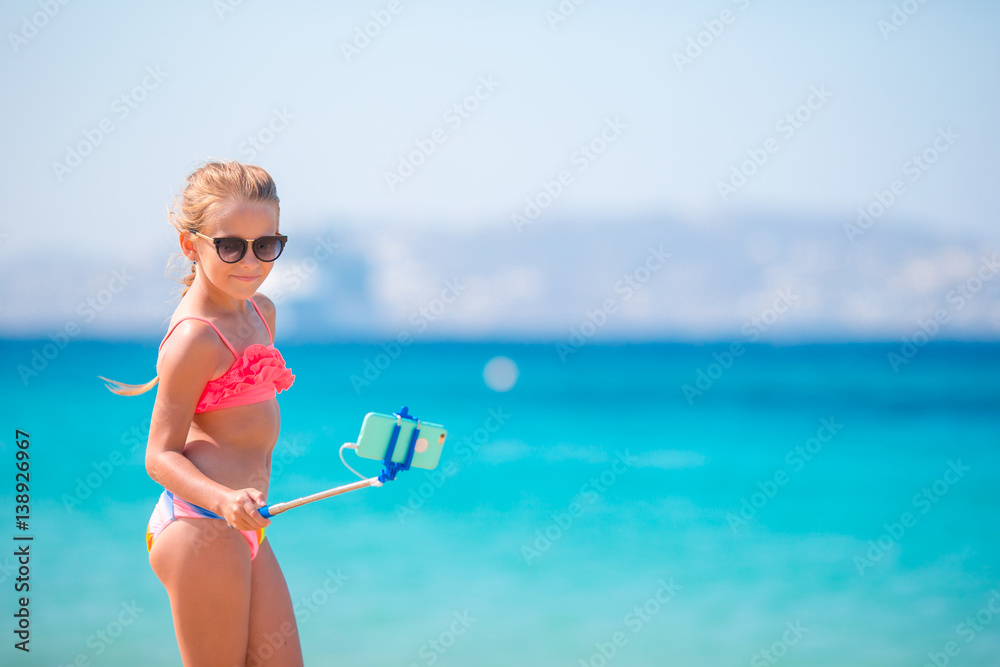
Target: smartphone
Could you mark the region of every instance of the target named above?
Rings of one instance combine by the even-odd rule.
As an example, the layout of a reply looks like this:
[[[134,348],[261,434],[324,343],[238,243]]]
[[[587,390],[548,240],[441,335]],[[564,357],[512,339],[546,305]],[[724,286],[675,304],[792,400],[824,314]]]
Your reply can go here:
[[[384,460],[392,432],[398,420],[395,416],[371,412],[365,416],[357,442],[357,454],[362,457],[377,460]],[[426,469],[433,469],[437,467],[447,434],[443,426],[421,421],[419,434],[415,446],[411,467]],[[412,433],[416,425],[415,421],[408,419],[399,419],[400,430],[392,458],[393,462],[404,462]]]

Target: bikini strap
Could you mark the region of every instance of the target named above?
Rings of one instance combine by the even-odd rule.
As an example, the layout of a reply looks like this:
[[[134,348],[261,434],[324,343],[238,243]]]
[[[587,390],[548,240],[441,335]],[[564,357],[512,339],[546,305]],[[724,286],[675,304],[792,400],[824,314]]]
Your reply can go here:
[[[187,320],[197,320],[205,323],[212,327],[237,359],[241,357],[222,333],[213,323],[206,319],[194,316],[190,316],[182,318],[175,323],[168,332],[161,343],[159,348],[162,348],[162,346],[180,323]]]
[[[251,296],[250,300],[253,306],[257,313],[260,317],[264,324],[269,336],[272,346],[274,342],[274,337],[268,324],[261,311]]]

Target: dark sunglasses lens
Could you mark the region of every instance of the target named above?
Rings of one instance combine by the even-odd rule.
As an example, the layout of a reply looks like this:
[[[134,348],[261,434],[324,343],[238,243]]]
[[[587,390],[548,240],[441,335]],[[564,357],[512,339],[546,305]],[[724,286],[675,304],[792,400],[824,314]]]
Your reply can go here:
[[[246,250],[246,242],[241,239],[235,238],[224,238],[218,240],[217,245],[218,252],[220,257],[224,262],[231,263],[235,262],[242,258]]]
[[[259,260],[268,262],[273,261],[280,255],[283,249],[283,244],[281,238],[275,236],[273,237],[265,237],[258,239],[254,242],[254,253]]]

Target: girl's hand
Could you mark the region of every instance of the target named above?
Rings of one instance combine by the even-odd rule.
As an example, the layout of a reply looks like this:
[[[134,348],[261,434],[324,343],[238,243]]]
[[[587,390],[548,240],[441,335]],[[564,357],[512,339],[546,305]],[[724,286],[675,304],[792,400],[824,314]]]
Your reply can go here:
[[[226,521],[228,525],[238,530],[256,530],[268,526],[271,522],[259,513],[258,509],[267,505],[263,493],[253,487],[230,491],[223,500],[220,513]]]

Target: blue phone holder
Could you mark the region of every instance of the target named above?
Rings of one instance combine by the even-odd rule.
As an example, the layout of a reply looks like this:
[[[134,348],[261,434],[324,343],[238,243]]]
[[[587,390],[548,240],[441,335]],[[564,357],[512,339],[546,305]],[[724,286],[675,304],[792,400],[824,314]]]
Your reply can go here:
[[[358,475],[361,480],[296,499],[259,508],[259,513],[266,518],[312,502],[362,488],[381,486],[384,482],[394,480],[398,472],[410,469],[420,429],[420,421],[408,413],[408,408],[404,405],[399,412],[394,414],[397,420],[390,437],[386,453],[383,460],[383,468],[377,477],[366,478],[344,462],[351,471]],[[399,436],[403,418],[416,422],[410,438],[406,454],[402,462],[396,462],[392,460]],[[343,462],[343,449],[348,446],[358,447],[355,443],[344,443],[340,451]]]
[[[415,449],[416,442],[419,436],[420,428],[420,421],[408,413],[408,408],[404,405],[399,412],[393,414],[398,420],[393,429],[383,461],[383,468],[378,477],[379,483],[394,480],[398,472],[410,469]],[[392,460],[401,428],[402,419],[406,419],[416,422],[407,447],[406,455],[403,462],[396,462]]]

